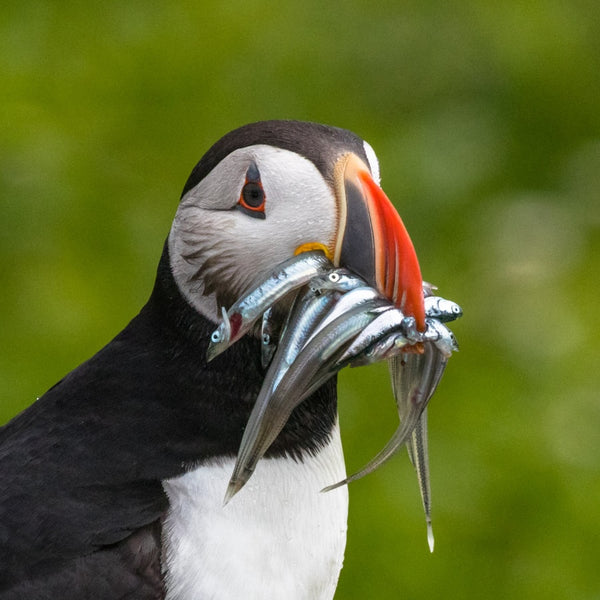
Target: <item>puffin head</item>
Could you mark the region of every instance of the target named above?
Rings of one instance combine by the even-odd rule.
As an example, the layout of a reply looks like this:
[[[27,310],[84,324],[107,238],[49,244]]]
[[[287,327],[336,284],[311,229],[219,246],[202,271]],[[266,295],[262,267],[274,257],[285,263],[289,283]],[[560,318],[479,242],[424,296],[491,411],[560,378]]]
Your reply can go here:
[[[184,188],[168,241],[171,271],[183,296],[202,315],[217,322],[221,306],[227,308],[246,292],[255,279],[268,275],[278,264],[303,251],[321,249],[335,265],[351,269],[384,294],[406,314],[415,317],[420,328],[425,327],[421,273],[413,245],[395,208],[379,186],[379,164],[372,147],[350,131],[318,124],[293,121],[265,121],[247,125],[228,133],[210,148],[193,170]]]

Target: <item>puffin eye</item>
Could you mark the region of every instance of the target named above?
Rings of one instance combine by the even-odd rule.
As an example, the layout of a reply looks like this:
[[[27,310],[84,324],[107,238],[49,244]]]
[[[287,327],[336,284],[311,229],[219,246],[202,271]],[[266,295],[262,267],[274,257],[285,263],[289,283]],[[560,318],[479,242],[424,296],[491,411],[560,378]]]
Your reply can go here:
[[[249,208],[255,209],[260,208],[263,204],[265,195],[260,183],[252,182],[247,182],[242,189],[242,196],[241,198],[244,204]]]
[[[265,193],[261,183],[260,174],[255,163],[251,163],[247,171],[245,182],[240,195],[237,206],[244,213],[256,218],[265,218]]]

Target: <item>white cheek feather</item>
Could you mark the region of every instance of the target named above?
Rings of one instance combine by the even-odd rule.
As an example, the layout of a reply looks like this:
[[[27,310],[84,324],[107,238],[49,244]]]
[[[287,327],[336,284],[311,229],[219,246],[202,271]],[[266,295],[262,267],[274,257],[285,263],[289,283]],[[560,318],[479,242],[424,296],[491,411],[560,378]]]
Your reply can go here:
[[[373,149],[370,144],[363,140],[363,145],[368,161],[372,176],[375,182],[379,185],[381,181],[380,180],[380,169],[378,160],[376,155]]]
[[[291,257],[298,246],[316,241],[329,247],[333,242],[337,226],[337,202],[334,194],[314,164],[296,153],[265,145],[255,145],[234,151],[219,163],[199,184],[184,196],[177,212],[169,238],[171,265],[176,282],[186,299],[203,315],[217,321],[218,314],[214,297],[203,296],[203,282],[195,276],[203,264],[210,264],[210,274],[226,283],[234,294],[243,293],[257,274],[266,274],[278,264]],[[265,219],[258,219],[233,209],[238,201],[248,165],[253,161],[258,165],[266,198]]]
[[[347,526],[348,495],[346,486],[326,493],[319,492],[323,487],[345,477],[345,471],[338,427],[333,430],[331,442],[316,455],[297,462],[290,458],[261,459],[249,483],[224,507],[223,498],[234,463],[232,458],[215,460],[180,477],[162,482],[171,506],[163,524],[163,569],[166,578],[167,600],[239,600],[283,599],[288,600],[330,600],[334,594],[343,560]]]

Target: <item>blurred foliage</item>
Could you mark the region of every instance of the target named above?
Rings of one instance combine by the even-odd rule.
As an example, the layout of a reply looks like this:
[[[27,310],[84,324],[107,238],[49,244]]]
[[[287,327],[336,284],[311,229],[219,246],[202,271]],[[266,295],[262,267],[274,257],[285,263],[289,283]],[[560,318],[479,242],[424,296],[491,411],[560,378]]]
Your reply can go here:
[[[384,188],[397,205],[417,247],[424,276],[464,307],[465,317],[453,327],[461,344],[429,409],[436,551],[429,555],[415,477],[405,453],[372,476],[352,485],[348,549],[336,599],[447,598],[591,599],[600,597],[600,462],[598,274],[600,270],[600,13],[596,2],[583,0],[534,2],[478,0],[445,3],[440,0],[322,3],[140,1],[95,3],[5,0],[0,18],[0,66],[2,77],[0,148],[1,282],[0,421],[6,421],[115,335],[139,309],[150,292],[158,258],[186,176],[210,144],[236,125],[267,118],[293,118],[323,122],[352,129],[369,141],[380,157]],[[385,365],[345,371],[340,386],[342,428],[349,469],[358,468],[384,444],[397,421]]]

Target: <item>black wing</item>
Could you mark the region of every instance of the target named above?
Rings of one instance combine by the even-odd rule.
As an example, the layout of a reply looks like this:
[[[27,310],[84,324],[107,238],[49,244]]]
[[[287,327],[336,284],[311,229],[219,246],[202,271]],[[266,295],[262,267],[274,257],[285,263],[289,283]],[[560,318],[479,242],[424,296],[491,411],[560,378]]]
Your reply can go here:
[[[115,385],[121,376],[109,366],[115,357],[110,346],[65,378],[38,401],[0,430],[0,598],[130,598],[143,600],[163,597],[160,570],[160,519],[168,505],[161,483],[163,472],[177,473],[177,469],[158,464],[155,471],[140,465],[148,458],[143,438],[153,434],[136,415],[135,401],[122,386],[126,396],[116,393]]]

